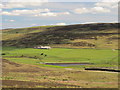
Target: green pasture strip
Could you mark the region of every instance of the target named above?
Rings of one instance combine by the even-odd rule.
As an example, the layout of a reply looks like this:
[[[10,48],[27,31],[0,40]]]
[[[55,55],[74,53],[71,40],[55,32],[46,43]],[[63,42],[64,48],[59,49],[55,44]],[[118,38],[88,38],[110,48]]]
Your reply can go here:
[[[74,62],[83,63],[94,63],[96,65],[101,65],[99,66],[105,65],[110,67],[111,66],[117,66],[118,64],[118,50],[114,50],[114,51],[110,49],[76,49],[60,48],[53,48],[49,50],[43,49],[26,48],[22,48],[8,47],[3,47],[3,52],[1,52],[7,54],[2,56],[4,57],[2,58],[5,58],[9,60],[9,59],[15,61],[24,63],[29,64],[29,63],[32,64],[36,64],[36,62],[53,63],[76,63]],[[17,58],[13,56],[15,56],[20,56]],[[40,54],[43,53],[43,55]],[[34,58],[35,56],[36,58],[36,59]],[[46,55],[48,56],[45,56]]]
[[[5,58],[5,59],[18,63],[26,64],[30,64],[35,65],[38,61],[38,60],[27,58]]]
[[[118,65],[114,65],[106,64],[95,64],[91,65],[76,65],[66,66],[69,68],[81,69],[82,67],[82,69],[89,68],[105,68],[114,69],[118,70]]]

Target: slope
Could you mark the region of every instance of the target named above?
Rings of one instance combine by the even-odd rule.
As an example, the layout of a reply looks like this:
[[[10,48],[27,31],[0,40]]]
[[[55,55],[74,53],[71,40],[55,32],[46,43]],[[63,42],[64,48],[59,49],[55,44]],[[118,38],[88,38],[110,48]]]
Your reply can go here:
[[[17,29],[3,30],[3,46],[10,46],[27,47],[31,47],[39,45],[50,45],[54,47],[64,47],[62,46],[69,47],[87,48],[113,48],[117,49],[118,47],[118,38],[119,40],[118,31],[118,23],[96,23],[94,24],[80,24],[76,25],[58,26],[53,26],[37,27],[25,28]],[[8,38],[5,38],[5,35],[9,36]],[[10,36],[8,35],[11,35],[11,38]]]

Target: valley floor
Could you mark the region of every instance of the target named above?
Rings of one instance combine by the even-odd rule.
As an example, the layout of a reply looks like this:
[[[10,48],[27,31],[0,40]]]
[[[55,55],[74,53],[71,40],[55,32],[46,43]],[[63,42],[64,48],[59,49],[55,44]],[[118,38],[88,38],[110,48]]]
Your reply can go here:
[[[91,67],[95,66],[100,67],[113,68],[118,69],[117,66],[117,64],[115,63],[117,60],[115,56],[117,55],[117,51],[105,50],[103,50],[104,52],[103,54],[102,50],[97,50],[99,51],[93,50],[82,49],[78,49],[74,51],[73,49],[54,49],[50,51],[45,50],[41,50],[26,48],[27,49],[8,48],[4,48],[2,54],[4,53],[3,57],[2,62],[3,62],[2,67],[3,71],[2,80],[2,87],[5,88],[118,88],[118,73],[116,72],[95,71],[88,71],[83,69],[86,67]],[[56,58],[56,60],[59,60],[55,62],[74,62],[71,60],[75,58],[75,62],[80,62],[80,60],[83,62],[87,62],[89,61],[96,64],[92,66],[91,65],[81,66],[78,65],[74,66],[66,66],[68,67],[60,66],[46,65],[40,64],[41,60],[44,61],[49,62],[47,61],[54,62]],[[36,58],[38,59],[33,58],[33,56],[41,54],[42,53],[40,52],[45,53],[49,56],[41,59]],[[95,63],[95,60],[97,57],[100,61],[102,56],[103,58],[106,54],[107,60],[108,58],[111,59],[104,62],[104,60],[100,62],[96,61]],[[85,51],[90,51],[90,52],[86,52],[88,54],[88,53],[92,52],[91,55],[87,55],[85,56]],[[96,53],[97,52],[96,56],[94,57],[89,57]],[[83,57],[79,55],[82,55],[82,52],[84,52],[84,56]],[[64,55],[62,54],[63,52],[68,54]],[[101,56],[97,55],[101,53],[102,53]],[[68,55],[71,53],[73,55]],[[111,61],[112,61],[112,63],[108,63]],[[72,51],[73,52],[68,52],[68,51]],[[107,54],[105,53],[108,52]],[[31,57],[30,55],[31,52]],[[25,56],[20,56],[23,55]]]

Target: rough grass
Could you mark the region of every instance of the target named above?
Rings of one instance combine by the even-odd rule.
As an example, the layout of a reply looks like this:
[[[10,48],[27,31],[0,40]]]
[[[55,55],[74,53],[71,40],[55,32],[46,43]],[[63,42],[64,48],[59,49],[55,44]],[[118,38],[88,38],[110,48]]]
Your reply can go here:
[[[23,64],[19,64],[19,65],[20,66],[16,66],[16,63],[12,62],[8,60],[3,60],[3,73],[2,77],[3,83],[2,87],[11,88],[118,88],[118,73],[99,72],[88,71],[78,70],[80,69],[64,68],[57,68],[45,67],[33,65]],[[17,64],[18,65],[18,63]]]
[[[118,47],[118,43],[117,43],[119,38],[118,33],[118,24],[116,23],[99,23],[97,24],[87,24],[63,26],[40,26],[27,28],[23,28],[13,29],[3,30],[3,36],[2,41],[3,39],[3,45],[8,46],[28,47],[30,47],[38,45],[44,45],[48,44],[54,46],[57,44],[59,48],[60,47],[70,47],[87,48],[106,48],[117,49]],[[76,45],[75,43],[81,43]],[[65,46],[61,45],[64,44]],[[81,42],[84,41],[84,43]]]
[[[17,39],[21,39],[19,38],[24,37],[28,34],[32,33],[36,33],[41,32],[47,30],[46,28],[55,27],[57,26],[37,26],[35,27],[22,28],[14,29],[2,30],[2,40],[12,40],[16,38]]]

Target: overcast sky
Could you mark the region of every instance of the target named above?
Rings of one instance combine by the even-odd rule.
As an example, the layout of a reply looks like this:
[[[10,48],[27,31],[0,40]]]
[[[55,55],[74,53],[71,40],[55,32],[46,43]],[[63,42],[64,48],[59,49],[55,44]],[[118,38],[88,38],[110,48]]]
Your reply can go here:
[[[59,1],[53,2],[50,1],[56,1],[54,0],[49,1],[47,0],[41,0],[46,2],[40,2],[40,0],[34,2],[31,0],[25,2],[25,0],[16,2],[13,0],[6,0],[6,2],[4,2],[1,4],[0,5],[2,8],[2,12],[0,12],[0,13],[2,16],[2,28],[14,28],[29,27],[34,26],[53,25],[67,25],[74,24],[93,23],[106,23],[117,22],[118,20],[118,2],[117,2],[114,0],[114,2],[105,2],[105,0],[99,0],[95,2],[79,2],[76,0],[76,2],[70,2],[71,0],[68,2],[56,2]],[[110,0],[106,0],[108,1]]]

